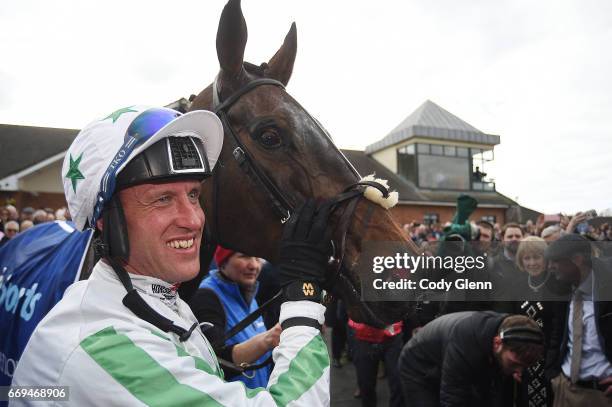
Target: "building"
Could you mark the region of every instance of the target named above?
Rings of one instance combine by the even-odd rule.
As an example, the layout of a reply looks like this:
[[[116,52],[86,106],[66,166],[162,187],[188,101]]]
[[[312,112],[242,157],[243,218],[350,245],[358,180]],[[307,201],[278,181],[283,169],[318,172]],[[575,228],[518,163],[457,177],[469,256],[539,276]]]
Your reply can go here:
[[[519,206],[516,202],[497,192],[494,180],[486,175],[487,164],[494,159],[494,147],[500,143],[500,136],[484,133],[429,100],[410,115],[385,137],[368,146],[365,151],[347,150],[342,151],[362,175],[375,173],[378,177],[387,179],[393,189],[399,192],[400,203],[391,211],[399,222],[443,223],[451,219],[455,211],[456,198],[462,193],[469,194],[478,200],[479,206],[471,219],[502,223],[512,220],[524,222],[528,219],[534,220],[539,213]],[[13,201],[20,209],[26,206],[59,208],[66,205],[63,193],[61,170],[64,155],[79,130],[10,125],[0,125],[0,204]],[[190,101],[182,98],[167,106],[183,111],[188,109]]]
[[[0,205],[10,202],[14,204],[19,208],[30,206],[35,208],[48,207],[55,209],[66,206],[61,179],[61,171],[63,159],[68,147],[77,134],[79,130],[0,124]]]
[[[531,217],[513,200],[497,192],[494,180],[486,175],[487,166],[494,158],[494,147],[500,143],[500,136],[484,133],[431,101],[427,100],[385,137],[367,146],[364,152],[347,150],[346,154],[362,174],[376,173],[380,177],[388,179],[391,186],[399,192],[399,203],[393,210],[395,218],[401,223],[416,221],[422,223],[443,223],[451,220],[454,214],[457,196],[467,194],[477,199],[479,203],[478,208],[472,217],[473,221],[486,220],[492,223],[504,223],[511,220],[524,222]]]

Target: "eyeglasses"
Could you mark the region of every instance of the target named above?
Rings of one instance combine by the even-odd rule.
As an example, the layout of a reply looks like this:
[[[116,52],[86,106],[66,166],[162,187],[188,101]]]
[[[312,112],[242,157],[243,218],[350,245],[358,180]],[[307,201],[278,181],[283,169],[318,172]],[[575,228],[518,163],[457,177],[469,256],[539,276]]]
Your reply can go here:
[[[14,229],[7,229],[6,232],[14,232],[16,233],[20,230]]]

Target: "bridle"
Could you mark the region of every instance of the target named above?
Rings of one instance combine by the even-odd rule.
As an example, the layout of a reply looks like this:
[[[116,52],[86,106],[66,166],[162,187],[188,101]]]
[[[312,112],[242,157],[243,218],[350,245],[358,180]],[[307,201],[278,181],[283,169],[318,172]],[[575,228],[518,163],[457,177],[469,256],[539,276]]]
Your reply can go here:
[[[231,125],[228,117],[228,113],[232,106],[244,95],[261,86],[274,86],[285,90],[285,86],[279,81],[269,78],[260,78],[251,81],[233,93],[225,100],[221,99],[217,77],[213,84],[213,110],[221,120],[225,134],[231,136],[225,138],[224,143],[231,142],[232,155],[242,170],[254,183],[258,188],[266,194],[280,222],[284,224],[291,216],[298,203],[282,191],[259,165],[237,135]],[[346,203],[346,207],[342,213],[336,226],[335,235],[340,237],[336,243],[332,239],[333,253],[330,263],[331,271],[323,287],[328,289],[333,286],[336,280],[341,277],[340,271],[344,258],[346,235],[356,207],[366,187],[370,186],[379,190],[385,198],[389,196],[389,190],[380,183],[373,181],[363,181],[355,168],[335,145],[326,130],[296,100],[292,98],[295,103],[328,139],[340,158],[354,175],[355,182],[348,186],[341,192],[324,203],[332,206],[332,210],[337,209],[341,203]],[[211,234],[217,244],[224,245],[219,226],[219,207],[217,203],[220,187],[220,173],[224,167],[220,159],[215,168],[213,176],[213,224]],[[370,210],[365,223],[366,228],[369,220]]]
[[[251,81],[233,93],[226,100],[221,100],[217,77],[213,84],[213,110],[219,118],[223,126],[225,137],[224,143],[231,143],[232,155],[242,170],[260,190],[264,192],[282,225],[288,221],[297,205],[297,202],[280,189],[253,157],[231,126],[228,116],[229,109],[243,96],[260,86],[275,86],[284,90],[285,86],[279,81],[268,78],[262,78]],[[331,210],[338,208],[341,203],[348,202],[340,217],[336,227],[336,234],[340,236],[338,243],[332,242],[334,250],[329,266],[331,270],[323,286],[328,292],[338,279],[348,279],[340,273],[344,257],[346,235],[356,207],[366,187],[370,186],[379,190],[385,198],[390,195],[386,187],[376,181],[363,181],[357,171],[340,150],[336,147],[328,133],[321,126],[294,98],[296,104],[328,139],[341,159],[354,175],[355,182],[346,187],[342,192],[323,203],[332,206]],[[220,177],[224,164],[219,157],[213,173],[212,186],[213,215],[212,226],[205,230],[207,243],[204,258],[211,259],[217,244],[228,247],[223,240],[219,226],[219,209],[218,200],[221,186]],[[280,292],[271,299],[241,321],[227,332],[222,342],[244,329],[262,314],[264,310],[281,298]],[[238,366],[228,361],[221,361],[224,367],[238,373],[256,370],[271,363],[271,357],[261,364]],[[364,223],[366,229],[372,210],[372,205],[366,214]]]

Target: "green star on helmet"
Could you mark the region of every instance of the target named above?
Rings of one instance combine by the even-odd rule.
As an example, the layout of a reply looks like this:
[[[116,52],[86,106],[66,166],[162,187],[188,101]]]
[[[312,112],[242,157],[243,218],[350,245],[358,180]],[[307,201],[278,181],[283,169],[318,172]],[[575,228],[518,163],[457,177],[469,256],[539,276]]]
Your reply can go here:
[[[70,159],[69,169],[64,178],[69,178],[72,182],[73,190],[76,195],[77,181],[85,179],[84,175],[81,172],[78,167],[81,161],[83,154],[81,154],[75,161],[70,153],[69,161]]]
[[[130,108],[134,106],[129,106],[131,107],[122,108],[117,110],[109,115],[103,119],[101,121],[111,118],[114,124],[117,121],[122,114],[130,112],[137,112],[137,110],[133,110]]]

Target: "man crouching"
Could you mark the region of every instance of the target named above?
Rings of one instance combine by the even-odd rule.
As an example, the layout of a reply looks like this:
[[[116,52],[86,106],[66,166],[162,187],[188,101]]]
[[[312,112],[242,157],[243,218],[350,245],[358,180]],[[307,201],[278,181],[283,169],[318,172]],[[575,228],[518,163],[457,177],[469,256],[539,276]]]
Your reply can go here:
[[[404,346],[400,358],[399,365],[402,387],[407,406],[427,407],[432,406],[485,406],[490,407],[512,405],[511,397],[503,398],[502,381],[505,376],[513,376],[518,379],[522,370],[534,364],[541,359],[544,349],[544,335],[536,322],[525,316],[501,314],[490,311],[483,312],[464,312],[448,314],[434,320],[426,325]]]

